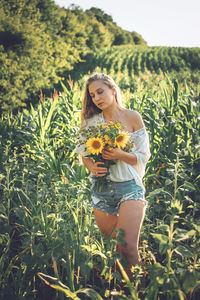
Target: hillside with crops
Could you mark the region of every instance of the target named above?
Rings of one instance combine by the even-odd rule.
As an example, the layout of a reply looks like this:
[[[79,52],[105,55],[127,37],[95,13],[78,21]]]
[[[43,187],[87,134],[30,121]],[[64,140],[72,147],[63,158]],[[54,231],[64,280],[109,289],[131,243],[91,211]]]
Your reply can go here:
[[[101,67],[105,67],[108,71],[113,70],[116,72],[123,72],[127,68],[129,75],[134,74],[144,73],[149,71],[155,73],[177,71],[177,72],[187,70],[196,71],[200,69],[200,52],[199,48],[192,48],[170,47],[153,47],[141,46],[137,47],[133,46],[115,46],[106,51],[100,51],[97,56],[97,62]]]
[[[124,82],[126,81],[128,86],[134,82],[135,77],[145,74],[172,74],[172,76],[178,77],[181,82],[188,78],[188,79],[196,84],[199,83],[200,59],[200,48],[167,47],[151,47],[145,46],[121,45],[111,47],[105,50],[100,50],[96,53],[87,55],[82,63],[78,63],[69,74],[76,78],[80,78],[81,75],[87,72],[93,72],[97,67],[99,71],[108,73]]]

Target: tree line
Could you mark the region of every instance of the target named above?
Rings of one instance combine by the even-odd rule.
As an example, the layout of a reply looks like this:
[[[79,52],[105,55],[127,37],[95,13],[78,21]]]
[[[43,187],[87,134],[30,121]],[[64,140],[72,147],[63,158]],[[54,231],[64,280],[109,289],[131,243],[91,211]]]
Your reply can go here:
[[[78,6],[72,5],[67,9],[59,7],[53,0],[0,0],[0,63],[1,67],[0,72],[0,111],[17,109],[38,101],[39,91],[48,92],[57,86],[74,67],[78,63],[84,61],[88,54],[95,54],[97,50],[111,47],[115,45],[147,45],[142,36],[135,32],[130,32],[122,29],[113,21],[112,17],[100,9],[93,7],[85,11]]]

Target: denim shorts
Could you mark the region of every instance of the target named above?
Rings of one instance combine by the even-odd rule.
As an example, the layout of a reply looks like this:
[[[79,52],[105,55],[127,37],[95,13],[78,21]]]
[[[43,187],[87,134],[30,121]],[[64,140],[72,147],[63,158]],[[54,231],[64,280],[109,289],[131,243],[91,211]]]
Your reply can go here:
[[[92,201],[91,206],[94,208],[104,211],[109,214],[118,215],[119,213],[119,208],[121,203],[128,200],[141,200],[143,201],[145,205],[147,205],[147,201],[145,200],[145,196],[143,191],[141,187],[137,185],[136,184],[134,178],[133,180],[122,182],[117,182],[109,181],[107,180],[105,184],[103,186],[100,192],[97,191],[97,181],[93,180],[92,185],[92,197],[91,195]]]

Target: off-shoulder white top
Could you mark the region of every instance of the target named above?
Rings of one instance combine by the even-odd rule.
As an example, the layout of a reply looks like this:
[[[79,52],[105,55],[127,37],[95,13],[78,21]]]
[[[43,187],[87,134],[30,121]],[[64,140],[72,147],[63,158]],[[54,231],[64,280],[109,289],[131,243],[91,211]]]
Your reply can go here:
[[[135,154],[137,158],[137,164],[134,166],[127,163],[121,160],[116,160],[114,165],[109,168],[110,173],[107,178],[113,181],[118,182],[128,181],[129,180],[134,179],[137,185],[141,187],[145,193],[145,189],[142,180],[144,176],[146,164],[150,157],[149,137],[145,127],[144,127],[136,131],[129,133],[131,138],[134,142],[134,146],[130,152]],[[103,112],[98,114],[87,120],[87,124],[85,121],[82,125],[87,128],[89,126],[95,126],[99,122],[105,123]],[[75,152],[85,157],[89,154],[86,149],[84,145],[79,146],[77,145],[75,149]],[[84,140],[84,137],[80,137],[81,140]]]

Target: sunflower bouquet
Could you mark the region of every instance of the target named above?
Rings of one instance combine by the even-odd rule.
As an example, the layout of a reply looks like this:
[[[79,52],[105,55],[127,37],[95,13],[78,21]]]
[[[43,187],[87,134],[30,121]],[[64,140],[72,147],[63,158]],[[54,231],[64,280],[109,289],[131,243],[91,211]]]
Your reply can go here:
[[[87,130],[88,140],[86,144],[87,150],[93,155],[97,155],[101,154],[104,148],[110,149],[111,150],[116,147],[128,150],[127,145],[129,149],[131,145],[133,144],[129,142],[130,140],[130,135],[128,135],[128,132],[123,131],[124,128],[119,121],[111,121],[110,122],[106,124],[102,123],[97,123],[97,127],[93,126],[90,126]]]
[[[111,150],[117,147],[122,149],[127,152],[129,152],[133,146],[133,142],[130,138],[130,136],[127,131],[123,130],[125,129],[119,121],[111,121],[106,124],[102,122],[98,123],[97,122],[97,126],[89,126],[81,130],[80,134],[81,138],[79,138],[77,146],[82,147],[83,151],[86,153],[86,157],[90,157],[96,162],[103,162],[105,166],[108,170],[107,174],[103,177],[95,177],[98,183],[98,190],[100,191],[102,186],[105,182],[107,177],[109,174],[109,167],[117,162],[111,160],[107,160],[102,157],[102,152],[104,148]]]

